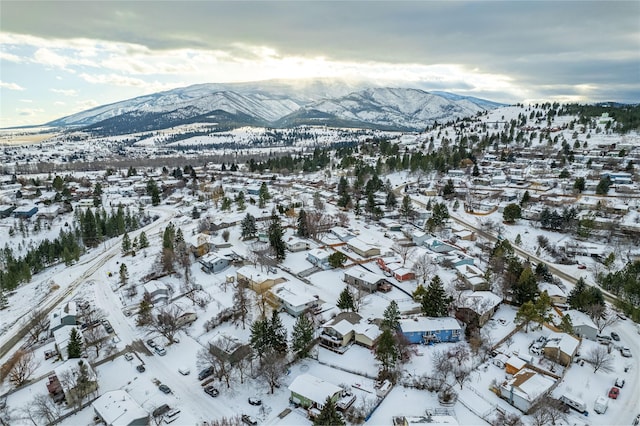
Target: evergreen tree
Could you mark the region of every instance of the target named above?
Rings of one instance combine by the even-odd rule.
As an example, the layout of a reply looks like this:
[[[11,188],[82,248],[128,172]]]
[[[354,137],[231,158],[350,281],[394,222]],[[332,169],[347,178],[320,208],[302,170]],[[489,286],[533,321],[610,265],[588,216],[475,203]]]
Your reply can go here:
[[[307,315],[303,314],[297,318],[292,331],[292,350],[298,354],[298,356],[302,358],[307,356],[310,348],[310,345],[314,337],[314,329],[313,324],[309,319]]]
[[[336,306],[343,311],[355,311],[355,305],[354,301],[353,296],[348,286],[345,287],[337,299]]]
[[[280,318],[279,313],[275,310],[273,310],[271,320],[269,324],[268,334],[269,340],[269,346],[275,351],[281,354],[285,354],[287,351],[287,332]]]
[[[432,209],[432,213],[431,217],[427,221],[427,227],[429,231],[433,231],[444,225],[446,221],[449,217],[448,209],[444,203],[434,203]]]
[[[160,197],[160,192],[158,187],[156,183],[153,179],[154,178],[150,178],[146,185],[147,195],[151,197],[152,201],[152,205],[155,206],[159,205],[161,200]]]
[[[413,300],[419,303],[421,303],[424,297],[427,293],[426,289],[422,284],[418,284],[418,285],[412,294]]]
[[[560,322],[559,329],[563,332],[570,334],[574,334],[573,325],[571,319],[569,315],[563,315]]]
[[[389,328],[384,328],[375,346],[375,357],[382,365],[383,371],[388,371],[395,367],[400,355],[392,332]]]
[[[516,220],[521,218],[521,208],[518,204],[512,203],[504,207],[503,213],[503,218],[506,223],[514,223]]]
[[[383,329],[385,328],[394,331],[398,329],[400,325],[399,321],[400,319],[400,312],[397,303],[393,299],[385,310],[383,314],[383,319],[381,325]]]
[[[223,197],[221,205],[221,210],[226,211],[230,210],[232,202],[230,198],[225,196],[226,197]]]
[[[264,208],[266,205],[266,203],[271,197],[269,193],[268,188],[266,182],[262,182],[262,183],[259,190],[259,208]]]
[[[262,357],[270,347],[269,330],[269,322],[264,318],[260,318],[252,323],[250,329],[250,344],[255,353],[262,358]]]
[[[516,315],[515,319],[515,323],[519,325],[523,325],[525,328],[525,333],[527,333],[529,325],[533,322],[537,322],[539,317],[538,312],[533,301],[527,301],[521,305]]]
[[[385,202],[385,207],[389,208],[387,209],[392,209],[396,208],[397,204],[397,198],[395,194],[392,190],[388,190]]]
[[[308,227],[306,211],[304,209],[300,209],[297,222],[297,235],[300,237],[304,238],[308,238],[310,234]]]
[[[333,268],[339,268],[343,266],[347,259],[347,256],[343,253],[339,251],[336,251],[329,255],[328,260],[329,265]]]
[[[256,221],[255,217],[248,213],[247,213],[241,223],[241,235],[243,239],[252,238],[256,235],[257,231],[256,225]]]
[[[402,200],[399,210],[400,215],[407,221],[408,221],[413,218],[415,214],[415,210],[413,209],[411,199],[409,195],[405,195]]]
[[[601,195],[606,195],[608,192],[612,183],[610,178],[608,177],[610,176],[606,176],[602,178],[601,178],[597,186],[596,187],[596,194]]]
[[[60,192],[63,190],[64,186],[64,182],[62,178],[59,176],[57,174],[53,180],[52,185],[55,191]]]
[[[576,283],[576,284],[567,297],[567,303],[572,308],[586,313],[592,305],[604,305],[604,297],[600,289],[596,287],[589,287],[581,276]]]
[[[516,303],[520,305],[528,301],[532,301],[535,299],[539,292],[536,276],[528,266],[522,270],[516,283],[513,287],[513,296]]]
[[[455,194],[455,187],[453,182],[452,179],[448,179],[447,183],[445,185],[442,190],[442,194],[443,198],[448,199],[452,198]]]
[[[3,287],[1,285],[0,287],[0,310],[4,310],[5,309],[9,306],[8,299],[6,295],[6,293]],[[2,280],[1,276],[0,278],[0,282]]]
[[[443,317],[448,315],[448,305],[452,302],[452,298],[446,295],[441,279],[436,275],[431,281],[426,290],[426,292],[421,301],[422,312],[429,317]]]
[[[149,246],[149,242],[146,233],[143,231],[142,231],[139,236],[139,248],[142,249],[146,248]]]
[[[144,326],[150,324],[152,319],[151,314],[152,308],[153,306],[150,294],[145,292],[141,301],[139,305],[137,321],[136,322],[137,326]]]
[[[94,247],[99,243],[98,235],[98,231],[96,222],[95,217],[91,209],[87,208],[83,216],[81,213],[81,221],[82,237],[84,244],[88,247]]]
[[[93,190],[93,201],[94,207],[99,207],[102,203],[102,195],[103,193],[101,185],[98,181],[96,183]]]
[[[320,413],[314,418],[313,423],[314,426],[344,426],[347,424],[337,410],[337,407],[329,395],[326,400]]]
[[[127,254],[131,251],[132,247],[130,238],[128,233],[125,233],[122,240],[122,252],[123,254]]]
[[[126,265],[127,264],[121,263],[119,273],[120,280],[120,284],[121,286],[125,286],[127,284],[128,280],[128,269]]]
[[[274,208],[272,211],[270,223],[268,230],[268,234],[270,245],[274,252],[275,258],[279,261],[284,260],[286,255],[285,251],[286,247],[284,242],[282,238],[283,236],[283,232],[279,216]]]
[[[244,193],[243,191],[240,191],[236,197],[235,201],[237,206],[238,211],[244,211],[246,208],[246,202],[245,198]]]
[[[339,181],[337,188],[338,200],[337,205],[338,207],[347,208],[351,200],[349,192],[349,186],[348,182],[344,176],[342,176]]]
[[[69,341],[67,348],[68,358],[80,358],[82,354],[82,335],[78,332],[76,328],[72,328],[70,332]]]

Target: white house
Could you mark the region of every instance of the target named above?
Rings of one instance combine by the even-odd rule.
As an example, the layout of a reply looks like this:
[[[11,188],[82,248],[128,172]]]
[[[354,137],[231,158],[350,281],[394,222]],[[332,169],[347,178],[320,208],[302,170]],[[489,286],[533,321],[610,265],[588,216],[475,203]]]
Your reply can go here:
[[[286,248],[291,252],[297,252],[307,250],[310,248],[310,242],[305,239],[294,237],[290,237],[285,243]]]
[[[168,302],[169,296],[170,291],[168,286],[164,283],[160,281],[156,280],[152,280],[143,285],[144,292],[149,294],[151,298],[151,302],[155,305],[160,303],[165,304]]]
[[[583,337],[595,341],[598,334],[598,328],[590,317],[586,314],[577,310],[568,310],[563,313],[570,317],[574,333],[579,337]]]
[[[318,298],[316,295],[309,293],[307,288],[304,287],[304,284],[298,285],[294,282],[289,281],[274,285],[269,291],[280,307],[292,315],[296,317],[318,304]]]
[[[555,380],[548,376],[536,372],[525,367],[517,373],[510,379],[503,382],[500,387],[500,395],[512,405],[520,410],[526,414],[536,402],[546,394],[555,383]]]
[[[91,404],[97,416],[108,426],[145,426],[149,424],[149,415],[125,390],[114,390],[106,392]]]

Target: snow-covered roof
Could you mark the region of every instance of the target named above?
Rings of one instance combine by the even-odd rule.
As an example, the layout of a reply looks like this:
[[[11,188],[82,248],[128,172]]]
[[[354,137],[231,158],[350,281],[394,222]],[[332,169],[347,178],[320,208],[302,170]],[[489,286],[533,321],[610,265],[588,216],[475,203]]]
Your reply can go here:
[[[525,361],[516,355],[513,355],[506,360],[506,364],[508,364],[512,366],[517,369],[521,369],[522,368],[526,365],[526,361]]]
[[[92,407],[105,422],[109,426],[125,426],[131,424],[136,420],[148,417],[148,413],[124,390],[114,390],[106,392],[92,403]]]
[[[550,283],[546,282],[544,282],[539,284],[539,288],[541,292],[546,291],[549,296],[554,297],[552,296],[566,297],[566,293],[555,284]]]
[[[478,314],[481,315],[493,309],[502,302],[502,297],[499,296],[489,291],[476,291],[466,290],[461,293],[458,304],[458,308],[467,308],[472,310]]]
[[[423,332],[447,330],[460,330],[461,328],[458,322],[455,318],[449,317],[432,318],[430,317],[417,317],[410,319],[400,319],[400,326],[403,332]]]
[[[296,377],[288,388],[290,391],[303,396],[308,399],[322,405],[324,404],[327,398],[332,396],[338,392],[343,390],[338,386],[306,373]]]
[[[578,326],[582,326],[584,325],[592,327],[597,330],[597,327],[591,318],[586,314],[577,310],[568,310],[563,314],[570,316],[571,322],[574,327]]]
[[[356,267],[347,270],[343,273],[347,276],[355,278],[370,284],[375,284],[385,277],[366,270],[360,267]]]
[[[89,363],[81,359],[68,359],[53,370],[60,383],[64,391],[67,392],[72,389],[77,382],[77,380],[70,380],[70,374],[75,378],[79,373],[79,365],[81,361],[86,367],[87,377],[88,381],[97,381],[97,377],[95,372]]]
[[[237,270],[236,273],[243,276],[248,278],[255,283],[262,283],[268,280],[274,280],[282,277],[281,275],[275,274],[265,273],[254,267],[249,265],[245,265]]]
[[[580,344],[579,339],[566,333],[554,333],[556,332],[550,334],[545,345],[545,348],[559,348],[561,352],[566,354],[573,355],[577,350]]]
[[[517,394],[527,401],[533,401],[554,385],[555,380],[547,376],[525,368],[514,375],[512,379],[505,382],[502,386],[504,389],[509,390],[513,389],[514,394]]]
[[[370,324],[365,322],[361,322],[353,326],[354,330],[357,334],[363,335],[367,337],[373,341],[379,337],[383,333],[378,326],[374,324]]]
[[[298,288],[290,282],[286,282],[275,285],[271,290],[271,291],[276,297],[294,307],[303,306],[318,300],[314,295],[303,292],[304,288]]]
[[[373,246],[365,242],[358,238],[351,238],[347,243],[348,246],[355,249],[360,251],[365,252],[374,248]]]
[[[313,249],[308,252],[308,255],[310,255],[317,259],[321,260],[328,259],[331,254],[328,250],[320,248],[315,248],[317,249]]]
[[[151,294],[157,291],[168,291],[168,288],[166,284],[160,281],[156,280],[152,280],[146,283],[145,283],[143,287],[145,292]]]

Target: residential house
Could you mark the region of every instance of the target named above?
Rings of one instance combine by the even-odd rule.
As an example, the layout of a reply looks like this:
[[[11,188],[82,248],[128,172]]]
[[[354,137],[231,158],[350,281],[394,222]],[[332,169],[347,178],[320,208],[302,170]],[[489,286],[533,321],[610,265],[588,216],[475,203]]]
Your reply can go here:
[[[14,209],[12,213],[12,215],[16,218],[24,219],[28,219],[35,215],[38,211],[38,207],[30,205],[27,205],[23,206],[19,206]]]
[[[539,289],[541,293],[546,291],[550,298],[553,305],[558,306],[566,306],[567,296],[565,292],[560,287],[555,284],[544,282],[539,284]]]
[[[357,254],[362,257],[367,258],[380,255],[380,248],[369,244],[365,242],[358,238],[352,238],[347,241],[347,247]]]
[[[151,280],[143,285],[144,293],[147,293],[150,297],[151,303],[155,305],[160,304],[167,304],[170,296],[170,289],[168,285],[160,281],[156,280]]]
[[[344,353],[352,342],[368,348],[372,349],[377,341],[381,333],[380,328],[374,323],[370,321],[363,321],[362,317],[358,314],[353,312],[341,312],[329,321],[322,325],[322,331],[320,335],[320,345],[326,348],[339,353]]]
[[[203,267],[207,272],[212,273],[217,273],[225,269],[230,266],[233,260],[228,256],[213,252],[205,254],[197,260]]]
[[[52,311],[49,316],[49,335],[52,336],[55,331],[64,326],[75,326],[77,323],[77,306],[75,301],[69,301],[64,305]]]
[[[306,312],[314,307],[318,305],[318,296],[314,294],[309,293],[309,289],[302,283],[295,285],[296,283],[288,281],[273,286],[268,292],[275,305],[276,309],[281,309],[296,317]]]
[[[244,266],[236,271],[237,279],[238,283],[243,283],[257,293],[261,293],[269,289],[275,285],[286,281],[285,278],[278,274],[276,270],[271,268],[265,273],[255,267],[249,266]]]
[[[379,289],[379,287],[389,283],[384,276],[379,275],[369,271],[360,266],[357,266],[352,268],[345,270],[343,279],[346,283],[370,292],[374,292]]]
[[[566,333],[552,333],[547,338],[546,344],[543,348],[543,353],[545,357],[555,362],[564,366],[569,366],[572,362],[574,357],[577,352],[581,342],[578,338]]]
[[[465,290],[460,295],[456,303],[456,318],[462,321],[466,324],[471,324],[477,321],[477,326],[482,327],[494,314],[502,301],[501,297],[489,291],[477,291]]]
[[[456,319],[451,317],[441,317],[437,318],[427,317],[413,317],[415,318],[403,319],[400,320],[400,327],[401,331],[410,343],[419,343],[423,344],[445,342],[456,342],[460,340],[462,329],[460,325]]]
[[[203,256],[208,253],[213,245],[210,235],[201,232],[189,238],[187,242],[188,242],[190,249],[194,254],[197,257]]]
[[[53,333],[54,342],[55,348],[59,355],[62,360],[68,359],[68,352],[67,347],[69,343],[71,330],[75,328],[78,333],[78,335],[82,336],[82,333],[78,326],[72,325],[64,325],[64,326],[57,328]]]
[[[297,252],[306,250],[310,249],[310,242],[305,239],[294,237],[290,237],[285,243],[286,248],[291,252]]]
[[[342,242],[346,242],[355,237],[355,235],[345,228],[343,227],[338,226],[331,228],[330,232],[335,236]]]
[[[98,389],[98,382],[96,374],[90,364],[84,360],[80,359],[74,359],[68,360],[53,370],[53,374],[49,378],[49,382],[47,387],[52,389],[55,385],[57,380],[59,388],[64,394],[64,399],[68,405],[72,405],[90,395]],[[86,380],[79,380],[82,376],[82,371],[86,368]]]
[[[223,332],[215,335],[209,342],[209,350],[213,353],[234,364],[240,361],[251,354],[251,346],[243,342],[235,336]]]
[[[402,264],[402,259],[397,256],[383,256],[385,257],[380,257],[375,260],[379,268],[384,271],[386,276],[392,276],[391,269],[392,268]]]
[[[97,417],[101,419],[104,424],[108,426],[145,426],[149,424],[149,413],[140,406],[131,396],[127,391],[118,389],[106,392],[98,398],[91,404]]]
[[[289,399],[291,403],[307,408],[310,417],[315,417],[323,408],[327,398],[331,399],[339,410],[344,411],[355,402],[355,396],[345,391],[340,387],[310,374],[304,373],[295,378],[288,388],[291,394]]]
[[[0,205],[0,218],[4,218],[9,217],[14,210],[15,210],[15,206],[11,205]]]
[[[329,262],[329,258],[331,254],[329,250],[322,248],[318,248],[312,250],[307,253],[306,259],[315,266],[319,268],[327,270],[331,268]]]
[[[474,291],[488,290],[489,284],[484,277],[484,272],[477,267],[473,265],[466,265],[460,265],[456,267],[456,271],[459,278],[461,278],[468,288]]]
[[[458,250],[458,248],[452,245],[443,242],[437,239],[433,238],[424,242],[424,246],[434,252],[439,253],[447,253],[453,251]]]
[[[422,231],[417,230],[412,233],[411,234],[411,238],[414,243],[419,246],[424,244],[425,241],[431,237],[430,235]]]
[[[548,393],[556,381],[552,378],[529,369],[525,368],[518,372],[510,379],[504,381],[499,387],[500,395],[512,405],[526,414],[538,401]]]
[[[595,341],[599,332],[598,328],[590,317],[586,314],[582,312],[575,310],[568,310],[563,313],[570,317],[574,333],[576,336],[586,338],[590,340]]]
[[[389,268],[393,276],[397,281],[401,282],[410,280],[415,279],[415,273],[410,269],[405,267],[400,264],[395,264]]]

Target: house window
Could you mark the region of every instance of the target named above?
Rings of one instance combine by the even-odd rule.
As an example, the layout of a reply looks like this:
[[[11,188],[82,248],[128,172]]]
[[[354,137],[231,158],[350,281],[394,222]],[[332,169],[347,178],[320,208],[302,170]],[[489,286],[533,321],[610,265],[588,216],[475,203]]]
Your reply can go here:
[[[460,330],[453,330],[452,333],[453,336],[459,336],[460,332]]]

